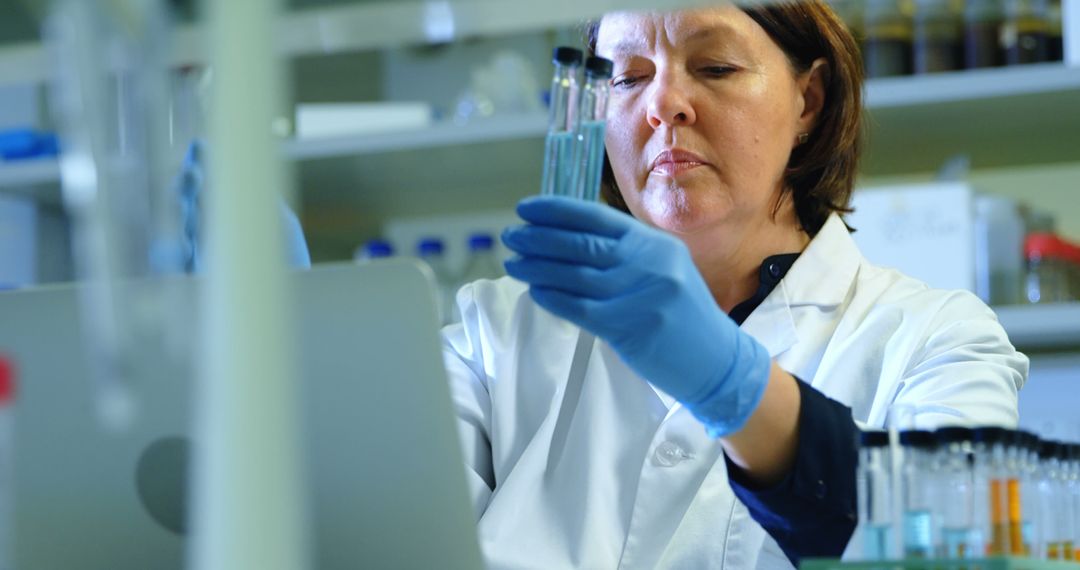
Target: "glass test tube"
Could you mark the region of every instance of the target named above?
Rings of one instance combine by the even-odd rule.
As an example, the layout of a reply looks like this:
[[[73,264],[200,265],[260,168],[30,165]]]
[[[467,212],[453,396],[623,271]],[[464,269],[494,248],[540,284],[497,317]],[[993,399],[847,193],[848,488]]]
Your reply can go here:
[[[1038,449],[1040,441],[1036,435],[1028,432],[1020,432],[1022,443],[1020,451],[1021,463],[1021,495],[1023,499],[1021,513],[1021,537],[1025,556],[1035,556],[1038,551],[1039,538],[1037,521],[1039,520],[1038,481]]]
[[[903,534],[904,558],[931,559],[935,554],[934,539],[933,493],[935,474],[933,467],[933,456],[936,445],[933,433],[916,429],[899,433],[899,437],[903,452],[903,461],[900,473],[902,480]]]
[[[1072,559],[1076,560],[1080,560],[1080,445],[1072,444],[1069,448],[1069,491],[1068,506],[1072,514]]]
[[[575,117],[578,95],[577,70],[581,63],[583,55],[580,50],[568,47],[559,47],[554,50],[553,59],[555,70],[550,93],[550,104],[548,130],[546,138],[541,195],[566,195],[571,176],[574,140]]]
[[[890,551],[889,544],[893,523],[892,483],[891,478],[891,458],[888,433],[883,431],[868,431],[860,433],[860,450],[857,477],[857,495],[859,531],[862,535],[863,558],[867,560],[884,560],[889,558]]]
[[[1072,444],[1062,443],[1057,448],[1057,456],[1059,464],[1058,503],[1058,521],[1061,526],[1059,535],[1061,539],[1061,560],[1074,560],[1076,544],[1074,540],[1075,530],[1075,523],[1071,499],[1074,484],[1072,464]]]
[[[1004,443],[1005,447],[1004,472],[1006,476],[1005,482],[1006,506],[1005,516],[1008,535],[1008,549],[1005,554],[1015,556],[1023,556],[1027,555],[1022,529],[1022,486],[1025,440],[1023,434],[1018,431],[1007,431]]]
[[[985,427],[974,430],[975,448],[975,468],[976,500],[986,506],[977,510],[977,522],[983,529],[983,535],[989,539],[985,547],[985,554],[992,556],[1006,555],[1010,552],[1008,517],[1008,478],[1005,472],[1005,441],[1007,430],[996,427]]]
[[[982,540],[978,538],[974,515],[975,511],[973,480],[973,430],[963,427],[945,427],[937,430],[934,435],[938,443],[938,457],[941,505],[940,557],[948,559],[961,559],[982,556]]]
[[[1061,465],[1058,457],[1060,444],[1053,441],[1043,441],[1039,447],[1040,467],[1039,494],[1041,518],[1039,526],[1042,539],[1040,558],[1052,560],[1060,560],[1064,559],[1063,549],[1065,538],[1061,533],[1062,529],[1060,502]]]
[[[573,196],[588,201],[595,201],[598,197],[605,153],[604,143],[607,107],[609,96],[609,84],[614,64],[609,60],[597,57],[588,57],[585,66],[585,83],[582,89],[578,109],[574,169]]]

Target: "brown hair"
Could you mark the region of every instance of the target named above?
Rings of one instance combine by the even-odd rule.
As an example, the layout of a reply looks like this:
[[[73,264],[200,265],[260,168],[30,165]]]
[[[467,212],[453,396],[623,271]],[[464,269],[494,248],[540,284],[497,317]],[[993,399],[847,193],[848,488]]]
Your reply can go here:
[[[861,147],[862,94],[863,68],[857,44],[845,25],[823,0],[806,0],[744,6],[740,8],[760,25],[785,54],[797,74],[808,71],[817,58],[824,58],[829,65],[825,78],[825,102],[808,142],[794,148],[784,174],[785,189],[792,192],[796,213],[804,230],[812,236],[818,232],[830,214],[850,212],[849,203],[854,184]],[[601,192],[606,203],[624,211],[628,209],[617,187],[610,163],[606,157]],[[594,55],[600,23],[597,19],[587,26],[588,49]]]

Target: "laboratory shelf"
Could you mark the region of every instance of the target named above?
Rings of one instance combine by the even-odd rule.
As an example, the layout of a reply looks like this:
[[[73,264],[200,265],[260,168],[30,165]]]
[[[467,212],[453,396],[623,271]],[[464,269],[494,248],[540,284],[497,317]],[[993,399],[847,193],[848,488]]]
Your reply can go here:
[[[800,570],[1076,570],[1080,567],[1077,563],[1068,561],[1047,561],[1016,557],[989,557],[991,558],[964,560],[918,559],[854,562],[842,561],[835,559],[811,559],[803,561],[800,565]]]
[[[468,144],[494,142],[543,136],[546,131],[547,115],[542,113],[530,114],[495,116],[462,124],[450,122],[438,123],[429,127],[384,133],[287,141],[284,146],[286,156],[295,159],[325,158]]]
[[[1008,334],[1011,342],[1020,350],[1055,350],[1080,348],[1080,302],[1003,306],[993,307],[1000,322]]]
[[[989,168],[1074,162],[1080,158],[1080,113],[1075,112],[1080,98],[1080,70],[1061,63],[1047,63],[981,70],[963,71],[924,76],[870,80],[867,85],[867,150],[860,170],[865,176],[888,175],[936,171],[943,161],[959,153],[969,155],[973,168]]]
[[[613,10],[663,10],[712,5],[716,0],[547,0],[541,3],[530,0],[365,0],[346,4],[302,9],[288,12],[281,17],[276,38],[280,52],[287,56],[318,55],[446,42],[478,36],[496,36],[578,25],[587,20]],[[45,47],[38,42],[0,47],[0,85],[40,83],[49,79],[50,67]],[[205,63],[207,56],[205,34],[199,23],[180,26],[171,38],[173,63],[180,64]]]

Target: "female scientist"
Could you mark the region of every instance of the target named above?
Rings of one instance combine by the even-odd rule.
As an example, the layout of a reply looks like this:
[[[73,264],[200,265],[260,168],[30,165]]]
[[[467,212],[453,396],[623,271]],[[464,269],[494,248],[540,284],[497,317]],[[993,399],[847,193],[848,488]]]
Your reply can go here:
[[[936,290],[894,271],[874,266],[861,257],[842,218],[851,194],[859,149],[861,71],[855,43],[825,3],[815,1],[746,8],[725,7],[673,13],[617,13],[604,16],[591,30],[591,49],[615,62],[606,143],[609,164],[604,205],[554,198],[527,199],[517,208],[526,225],[506,231],[503,241],[519,255],[505,265],[511,278],[473,283],[457,295],[464,323],[445,330],[447,359],[485,555],[493,568],[789,568],[803,557],[841,555],[855,528],[856,424],[882,428],[902,406],[925,428],[947,423],[1015,425],[1018,390],[1026,378],[1028,361],[1012,347],[992,312],[970,293]]]

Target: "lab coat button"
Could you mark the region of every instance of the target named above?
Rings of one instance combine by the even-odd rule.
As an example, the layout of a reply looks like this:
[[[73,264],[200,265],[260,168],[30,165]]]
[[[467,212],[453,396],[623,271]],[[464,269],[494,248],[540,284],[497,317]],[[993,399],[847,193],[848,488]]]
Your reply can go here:
[[[655,464],[664,467],[672,467],[680,463],[684,460],[690,457],[681,447],[674,443],[669,441],[665,441],[658,445],[655,450],[653,458]]]
[[[781,270],[780,266],[775,262],[771,262],[768,267],[768,271],[772,278],[775,279],[779,278],[781,274]]]
[[[815,496],[819,499],[824,499],[826,495],[826,485],[823,480],[817,480],[815,487]]]

